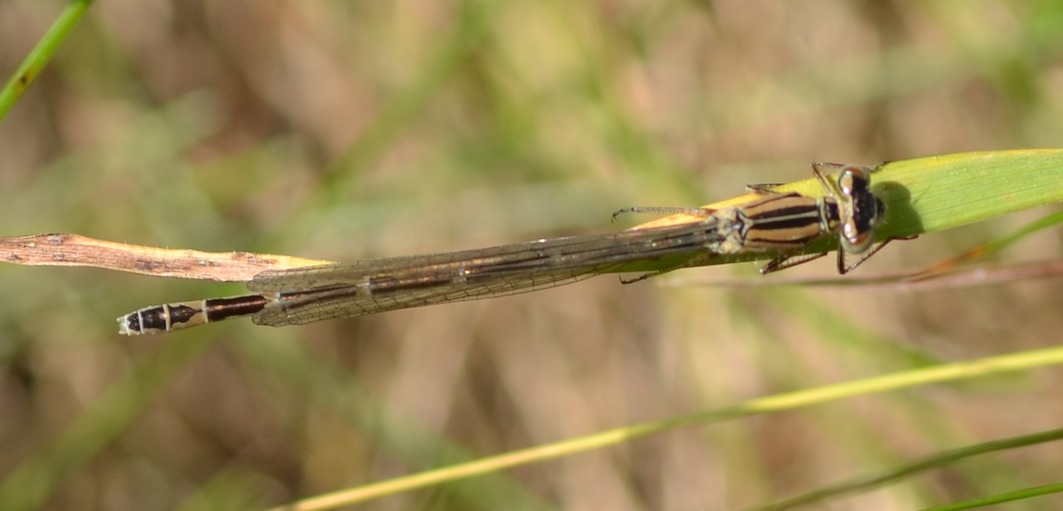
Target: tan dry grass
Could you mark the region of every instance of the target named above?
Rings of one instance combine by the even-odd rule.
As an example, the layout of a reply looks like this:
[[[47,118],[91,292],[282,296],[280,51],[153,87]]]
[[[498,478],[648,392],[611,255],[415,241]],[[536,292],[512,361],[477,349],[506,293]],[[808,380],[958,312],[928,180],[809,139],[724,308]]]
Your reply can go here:
[[[746,183],[797,179],[814,159],[865,163],[966,150],[1059,145],[1062,46],[1050,7],[1017,2],[849,3],[679,2],[145,2],[100,1],[49,70],[0,127],[0,210],[11,234],[73,232],[135,243],[202,249],[262,251],[343,260],[453,249],[609,228],[608,213],[631,204],[700,204],[732,195]],[[905,350],[955,360],[1054,344],[1063,330],[1058,283],[1038,282],[975,290],[898,295],[864,291],[715,290],[622,286],[610,277],[536,294],[275,330],[240,323],[149,340],[117,338],[110,317],[149,303],[233,292],[223,288],[77,270],[1,268],[0,474],[26,466],[79,417],[127,418],[82,459],[62,451],[41,464],[55,479],[45,494],[50,508],[156,509],[238,502],[268,505],[433,467],[462,456],[476,457],[764,395],[911,367]],[[961,445],[1056,427],[1061,419],[1058,375],[1048,373],[873,398],[658,437],[471,482],[379,501],[373,508],[723,509],[750,506]],[[839,508],[902,509],[1050,481],[1058,472],[1059,447],[1048,445],[985,460],[840,502]],[[1011,218],[889,248],[859,272],[917,267],[1022,224]],[[176,343],[211,343],[142,401],[100,401],[109,389]],[[16,1],[0,6],[0,66],[11,70],[54,15],[38,2]],[[1049,234],[1027,242],[1007,256],[1057,255],[1058,243]],[[832,265],[821,262],[793,271],[827,275]]]

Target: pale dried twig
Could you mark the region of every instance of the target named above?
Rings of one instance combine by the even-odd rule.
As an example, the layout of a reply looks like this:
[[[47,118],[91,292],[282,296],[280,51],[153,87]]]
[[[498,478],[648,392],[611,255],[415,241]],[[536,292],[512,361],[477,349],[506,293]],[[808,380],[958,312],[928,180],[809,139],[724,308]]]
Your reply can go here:
[[[92,267],[160,277],[233,282],[246,282],[262,271],[331,264],[335,262],[281,255],[240,252],[206,252],[188,249],[169,249],[107,241],[70,233],[48,233],[26,236],[0,237],[0,261],[22,265]],[[685,215],[673,215],[634,227],[634,229],[676,224],[693,221]]]
[[[92,267],[162,277],[233,282],[249,281],[256,274],[266,270],[291,268],[327,264],[332,262],[279,255],[242,252],[207,252],[185,249],[168,249],[106,241],[70,233],[52,233],[26,236],[0,237],[0,260],[13,264],[27,265]]]

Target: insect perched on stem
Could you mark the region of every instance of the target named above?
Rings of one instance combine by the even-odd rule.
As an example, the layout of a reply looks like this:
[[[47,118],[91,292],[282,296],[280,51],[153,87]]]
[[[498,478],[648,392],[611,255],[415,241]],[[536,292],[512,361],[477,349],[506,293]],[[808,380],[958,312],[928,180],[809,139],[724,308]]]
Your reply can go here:
[[[885,216],[885,205],[871,192],[871,167],[830,163],[812,163],[813,172],[824,188],[826,195],[819,198],[806,196],[795,192],[774,192],[775,185],[748,185],[748,189],[761,197],[734,207],[712,210],[703,208],[667,207],[637,207],[620,210],[614,216],[627,213],[681,214],[716,217],[721,241],[706,248],[714,254],[778,253],[779,254],[760,269],[761,273],[766,274],[792,267],[825,256],[826,252],[800,254],[803,249],[824,236],[837,234],[839,239],[837,269],[843,275],[854,269],[882,248],[889,240],[875,245],[874,229]],[[823,172],[824,168],[839,169],[838,178],[832,182]],[[681,267],[697,265],[692,263],[637,277],[632,282]]]
[[[871,192],[869,167],[816,163],[812,169],[828,194],[821,198],[790,192],[775,192],[770,184],[749,187],[758,197],[736,206],[716,209],[706,208],[637,207],[618,211],[613,217],[629,212],[682,213],[700,217],[700,221],[661,227],[632,229],[615,233],[547,239],[481,249],[262,272],[247,283],[253,294],[159,305],[143,308],[118,318],[120,333],[127,335],[158,333],[249,315],[256,324],[272,326],[296,325],[327,319],[362,315],[400,309],[515,294],[562,285],[605,273],[621,271],[638,263],[657,263],[666,257],[680,262],[623,282],[635,282],[680,268],[704,264],[709,258],[732,254],[777,253],[760,271],[772,273],[822,256],[827,252],[806,254],[799,252],[826,235],[839,236],[838,272],[844,274],[856,267],[886,244],[874,245],[874,227],[884,215],[883,203]],[[821,170],[826,167],[841,169],[835,181],[828,180]]]

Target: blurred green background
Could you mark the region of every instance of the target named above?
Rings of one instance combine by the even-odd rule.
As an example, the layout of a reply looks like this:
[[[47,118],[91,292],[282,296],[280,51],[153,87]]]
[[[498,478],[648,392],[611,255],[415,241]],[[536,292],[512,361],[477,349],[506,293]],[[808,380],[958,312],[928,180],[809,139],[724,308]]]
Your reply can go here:
[[[0,126],[0,212],[7,235],[67,232],[138,244],[220,251],[256,251],[344,261],[484,246],[565,234],[610,231],[609,213],[629,205],[698,205],[736,195],[745,184],[806,179],[811,161],[867,163],[962,151],[1059,146],[1063,127],[1063,4],[1052,1],[595,1],[197,2],[110,0],[95,3],[54,61]],[[837,290],[665,286],[668,277],[622,287],[614,275],[533,294],[277,329],[237,321],[155,338],[119,338],[112,317],[154,303],[242,293],[242,286],[177,281],[83,269],[1,266],[0,300],[0,502],[51,509],[193,509],[261,507],[636,422],[725,406],[743,399],[903,370],[931,361],[962,360],[1057,344],[1063,331],[1063,288],[1053,280],[903,294],[871,287]],[[959,446],[1056,428],[1063,419],[1063,372],[1049,371],[885,395],[679,432],[373,502],[366,509],[727,509],[754,506]],[[1063,447],[1046,444],[981,458],[833,502],[833,509],[906,509],[1057,481]],[[890,246],[856,272],[860,275],[919,268],[1045,215],[1042,209]],[[0,3],[0,72],[9,77],[67,2],[12,0]],[[1038,235],[1004,254],[1005,260],[1057,259],[1062,238],[1055,232]],[[752,265],[685,271],[681,275],[760,278]],[[824,260],[787,271],[793,275],[831,276],[834,263]],[[1063,505],[1058,497],[1029,504],[1031,509]]]

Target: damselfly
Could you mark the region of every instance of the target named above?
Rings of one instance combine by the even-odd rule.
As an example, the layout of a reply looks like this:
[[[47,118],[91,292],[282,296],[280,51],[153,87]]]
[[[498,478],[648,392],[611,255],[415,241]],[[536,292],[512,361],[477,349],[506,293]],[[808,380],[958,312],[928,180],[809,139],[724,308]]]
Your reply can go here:
[[[615,213],[632,212],[685,213],[701,217],[699,221],[672,226],[637,229],[608,234],[555,238],[474,250],[261,272],[246,285],[256,294],[160,305],[144,308],[118,318],[121,334],[132,335],[164,332],[251,314],[254,323],[271,326],[297,325],[332,318],[356,316],[406,308],[516,294],[562,285],[605,273],[620,271],[639,262],[677,261],[670,265],[625,282],[633,282],[680,268],[694,266],[718,255],[774,252],[779,254],[760,270],[767,273],[794,266],[824,255],[798,253],[820,237],[840,231],[839,272],[849,272],[882,246],[872,249],[873,229],[885,210],[870,189],[870,168],[832,164],[813,164],[813,170],[827,192],[822,198],[773,191],[771,185],[750,186],[759,197],[737,206],[719,209],[699,208],[633,208]],[[838,179],[832,183],[821,173],[821,167],[841,168]],[[848,254],[860,257],[855,263],[845,263]]]
[[[774,185],[749,185],[747,189],[764,196],[740,207],[721,209],[711,213],[718,221],[720,233],[724,240],[711,250],[717,254],[730,254],[760,252],[778,252],[777,256],[760,269],[765,274],[796,266],[823,256],[826,252],[802,254],[801,250],[822,236],[840,231],[837,267],[840,274],[847,274],[880,249],[885,243],[874,246],[874,228],[885,215],[885,205],[871,191],[871,173],[875,170],[869,167],[831,163],[812,163],[813,172],[825,190],[826,197],[816,198],[793,193],[780,193],[773,191]],[[635,207],[618,211],[614,216],[625,213],[682,214],[698,215],[702,208],[669,207]],[[841,169],[835,182],[828,180],[821,170],[826,167]]]

